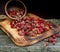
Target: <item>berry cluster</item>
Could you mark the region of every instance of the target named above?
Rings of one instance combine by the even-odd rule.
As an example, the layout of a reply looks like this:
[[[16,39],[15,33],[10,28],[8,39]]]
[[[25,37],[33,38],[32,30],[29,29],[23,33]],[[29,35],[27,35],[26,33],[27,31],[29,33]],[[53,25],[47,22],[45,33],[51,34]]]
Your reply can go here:
[[[40,34],[50,29],[51,28],[51,24],[50,23],[46,23],[43,19],[39,18],[35,19],[34,17],[24,17],[26,18],[21,18],[18,20],[14,20],[10,23],[11,27],[12,28],[16,28],[18,32],[19,35],[33,35]]]
[[[9,9],[8,12],[9,15],[14,18],[22,17],[23,16],[25,11],[23,9],[15,7],[13,7]]]

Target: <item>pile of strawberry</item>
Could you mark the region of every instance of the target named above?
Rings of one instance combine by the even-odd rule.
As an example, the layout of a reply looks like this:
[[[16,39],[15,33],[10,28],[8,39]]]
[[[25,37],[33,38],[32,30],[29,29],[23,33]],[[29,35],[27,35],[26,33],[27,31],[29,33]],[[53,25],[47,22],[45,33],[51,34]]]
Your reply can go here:
[[[8,12],[9,15],[14,18],[22,17],[23,16],[25,11],[24,10],[20,8],[13,7],[9,9]]]
[[[21,18],[18,20],[14,20],[10,23],[11,27],[12,28],[16,28],[18,32],[19,35],[21,36],[25,35],[29,35],[33,36],[37,34],[40,34],[50,29],[52,28],[50,27],[52,27],[50,23],[45,22],[43,19],[39,18],[35,19],[34,17],[24,17],[26,18]]]
[[[48,38],[48,42],[52,43],[54,46],[57,41],[57,38],[56,40],[57,36],[55,35],[55,34],[51,36],[53,37]]]
[[[14,21],[10,22],[11,28],[16,28],[18,32],[18,34],[21,36],[25,36],[23,35],[28,36],[30,36],[28,35],[33,36],[37,34],[40,34],[49,30],[50,29],[52,29],[52,27],[51,23],[47,22],[40,18],[35,19],[34,17],[23,17],[25,18],[21,18],[18,20],[12,20]],[[58,34],[53,34],[52,36],[44,40],[47,40],[44,42],[53,43],[51,44],[55,45],[57,41],[57,37],[60,37],[60,34],[56,35]],[[46,43],[46,45],[47,45],[47,44]]]
[[[50,43],[54,45],[57,43],[57,36],[58,35],[54,34],[52,36],[46,39],[44,39],[44,43],[45,41],[44,46],[48,46],[49,42]]]

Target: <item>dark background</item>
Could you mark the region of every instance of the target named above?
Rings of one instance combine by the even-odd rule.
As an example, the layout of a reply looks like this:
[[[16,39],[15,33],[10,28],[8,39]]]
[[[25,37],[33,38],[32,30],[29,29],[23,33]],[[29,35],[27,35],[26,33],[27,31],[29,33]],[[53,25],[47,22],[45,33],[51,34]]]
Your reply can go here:
[[[42,17],[43,18],[60,18],[60,1],[56,0],[20,0],[24,2],[27,8],[28,12],[30,12]],[[8,0],[0,0],[0,14],[6,14],[4,12],[4,8],[5,4]]]

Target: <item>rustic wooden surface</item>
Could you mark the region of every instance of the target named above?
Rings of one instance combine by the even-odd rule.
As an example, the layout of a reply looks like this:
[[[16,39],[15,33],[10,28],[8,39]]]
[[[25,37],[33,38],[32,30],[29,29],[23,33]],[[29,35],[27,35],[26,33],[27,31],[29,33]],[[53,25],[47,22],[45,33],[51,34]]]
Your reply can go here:
[[[4,33],[0,28],[0,52],[60,52],[60,38],[58,38],[58,43],[56,45],[48,44],[50,45],[45,48],[43,46],[44,40],[35,44],[31,45],[32,46],[20,47],[15,45],[12,41],[6,34],[7,33]],[[48,19],[49,21],[56,22],[58,24],[60,24],[60,19]]]

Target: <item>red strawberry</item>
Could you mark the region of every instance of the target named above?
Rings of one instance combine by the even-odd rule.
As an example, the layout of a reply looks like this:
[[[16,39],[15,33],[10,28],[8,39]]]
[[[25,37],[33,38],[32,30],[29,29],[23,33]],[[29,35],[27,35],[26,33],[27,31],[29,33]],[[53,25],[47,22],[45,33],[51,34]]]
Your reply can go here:
[[[38,22],[39,25],[45,22],[41,20],[39,21]]]
[[[52,38],[55,39],[56,39],[56,34],[52,35]]]
[[[16,27],[19,32],[21,29],[20,27]]]
[[[47,28],[43,28],[45,32],[47,30],[49,30]]]
[[[21,25],[22,24],[18,23],[17,22],[16,27],[21,27]]]
[[[31,17],[30,16],[29,21],[33,21],[34,19],[35,18]]]
[[[11,25],[11,28],[14,28],[14,25]]]
[[[49,42],[53,42],[55,40],[53,38],[49,38],[48,41]]]
[[[12,29],[13,27],[14,29],[14,23],[12,21],[10,24]]]
[[[20,13],[21,17],[24,13],[24,10],[21,10]]]
[[[14,23],[15,24],[18,22],[15,18]]]
[[[39,32],[42,33],[44,31],[43,28],[39,28]]]
[[[43,27],[39,25],[39,26],[36,27],[38,28],[42,28],[43,30]]]
[[[53,45],[57,44],[55,43],[57,42],[52,42]]]
[[[17,33],[21,36],[23,36],[23,33],[24,32],[20,31]]]
[[[32,28],[34,27],[30,27],[30,30],[34,29]]]
[[[41,18],[37,18],[38,21],[43,19],[41,19]]]
[[[26,23],[23,21],[20,23],[24,25]]]
[[[27,34],[28,36],[28,32],[24,32],[26,36]]]
[[[11,11],[7,12],[12,16],[15,16],[17,14],[16,11],[12,10],[14,11]]]

